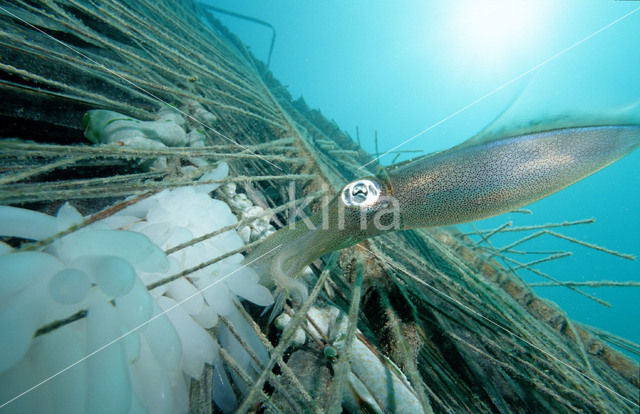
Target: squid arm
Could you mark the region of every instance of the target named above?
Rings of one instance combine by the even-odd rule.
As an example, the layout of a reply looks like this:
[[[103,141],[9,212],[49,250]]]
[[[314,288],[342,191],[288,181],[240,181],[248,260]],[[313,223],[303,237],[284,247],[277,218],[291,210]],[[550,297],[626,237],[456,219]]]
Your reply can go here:
[[[393,230],[450,225],[482,219],[520,208],[556,192],[594,173],[628,154],[640,145],[640,125],[600,125],[555,129],[487,139],[473,138],[453,148],[392,167],[382,176],[362,178],[347,184],[324,209],[310,218],[311,226],[296,222],[278,231],[263,242],[259,248],[248,256],[247,261],[260,257],[259,264],[272,282],[290,292],[304,296],[306,291],[302,284],[294,279],[306,266],[325,253],[350,246],[368,238]]]

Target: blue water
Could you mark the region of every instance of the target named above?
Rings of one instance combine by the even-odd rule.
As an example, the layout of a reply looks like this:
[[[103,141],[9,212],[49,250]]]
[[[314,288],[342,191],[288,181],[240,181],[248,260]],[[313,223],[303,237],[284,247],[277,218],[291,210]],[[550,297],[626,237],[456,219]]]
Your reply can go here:
[[[295,98],[302,95],[310,107],[318,108],[353,137],[358,125],[362,147],[374,154],[374,131],[378,132],[380,153],[401,144],[399,149],[433,151],[451,147],[479,131],[510,106],[505,116],[509,122],[540,120],[559,114],[611,114],[640,100],[640,22],[640,3],[628,1],[446,2],[405,1],[401,2],[330,1],[320,2],[278,1],[266,3],[247,0],[220,0],[214,5],[268,21],[278,30],[270,68]],[[529,206],[534,215],[509,214],[473,224],[479,228],[492,228],[512,219],[516,225],[538,224],[594,217],[597,223],[563,230],[564,234],[640,257],[640,149],[623,160],[557,194]],[[640,288],[582,288],[613,305],[609,310],[565,288],[536,288],[539,294],[559,304],[574,319],[593,325],[640,343]],[[546,237],[528,245],[529,248],[573,250],[574,256],[538,266],[558,279],[579,281],[596,280],[640,281],[640,264]],[[266,61],[271,32],[263,27],[220,14],[216,15],[248,44],[255,56]],[[522,272],[528,282],[544,282],[540,277]],[[395,155],[386,155],[381,162],[390,163]]]

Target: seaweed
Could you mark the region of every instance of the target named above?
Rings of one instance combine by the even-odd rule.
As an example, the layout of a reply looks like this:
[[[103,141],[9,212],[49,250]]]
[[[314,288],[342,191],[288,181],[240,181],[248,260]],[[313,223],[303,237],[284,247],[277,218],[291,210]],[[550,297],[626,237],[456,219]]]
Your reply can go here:
[[[228,179],[254,197],[257,192],[283,223],[290,205],[308,205],[307,210],[316,210],[324,194],[334,194],[343,184],[362,173],[361,166],[374,160],[322,113],[293,98],[260,61],[255,60],[238,39],[191,0],[110,0],[100,1],[55,0],[43,3],[0,1],[0,89],[6,98],[0,111],[5,139],[0,140],[0,203],[49,209],[52,202],[76,200],[90,216],[78,228],[114,213],[165,188],[196,184],[197,177],[181,173],[179,167],[198,157],[212,163],[227,161],[233,173]],[[637,351],[638,346],[613,335],[573,322],[559,309],[538,297],[520,278],[517,272],[535,270],[543,260],[562,260],[567,251],[549,252],[540,260],[539,252],[522,250],[527,240],[541,236],[567,239],[567,243],[585,243],[561,234],[562,227],[589,224],[585,221],[520,228],[509,225],[465,235],[450,229],[417,230],[388,234],[316,260],[305,280],[312,290],[304,302],[286,301],[293,319],[280,334],[265,316],[249,306],[239,306],[243,316],[265,345],[271,357],[255,378],[245,371],[221,348],[225,368],[245,383],[245,390],[236,389],[242,413],[258,408],[267,412],[339,412],[355,360],[349,344],[364,343],[385,367],[397,367],[424,412],[636,412],[639,384],[637,364],[607,344]],[[156,110],[169,103],[185,114],[189,129],[201,128],[206,137],[206,147],[147,150],[109,146],[90,147],[82,137],[81,119],[86,110],[98,108],[116,111],[137,119],[150,120]],[[324,348],[331,338],[316,338],[298,349],[292,341],[297,328],[309,329],[308,309],[335,307],[349,320],[343,347],[328,360]],[[205,368],[201,381],[191,382],[190,407],[192,413],[210,413],[219,410],[211,402],[212,366]],[[395,400],[362,402],[359,410],[402,412],[402,401]],[[217,116],[212,126],[195,119],[188,107],[193,100]],[[167,169],[144,171],[135,162],[160,156],[167,157]],[[501,247],[491,243],[494,234],[523,231],[528,235]],[[38,330],[40,335],[81,319],[81,315]],[[174,252],[230,229],[226,228],[172,248]],[[580,290],[581,284],[561,282],[551,276],[550,283]],[[587,247],[628,259],[626,254],[591,245]],[[22,249],[38,249],[52,240],[20,245]],[[309,378],[309,371],[318,369],[317,384]],[[259,240],[237,251],[246,251],[261,245]],[[161,282],[187,276],[195,267]],[[289,199],[290,181],[299,197]],[[527,263],[512,256],[535,257]],[[233,335],[233,322],[222,321]]]

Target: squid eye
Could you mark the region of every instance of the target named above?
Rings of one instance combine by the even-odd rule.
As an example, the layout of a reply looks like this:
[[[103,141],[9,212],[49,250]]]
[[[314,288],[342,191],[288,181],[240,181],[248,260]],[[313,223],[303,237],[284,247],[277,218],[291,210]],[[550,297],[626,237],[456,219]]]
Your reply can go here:
[[[380,197],[380,186],[376,181],[368,179],[362,179],[350,183],[345,186],[341,194],[342,200],[346,206],[351,206],[367,207],[375,204]]]

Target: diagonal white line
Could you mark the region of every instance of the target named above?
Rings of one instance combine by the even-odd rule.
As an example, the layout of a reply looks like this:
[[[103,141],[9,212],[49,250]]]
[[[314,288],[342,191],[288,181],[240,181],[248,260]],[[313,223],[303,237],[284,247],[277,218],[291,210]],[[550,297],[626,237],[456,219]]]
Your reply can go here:
[[[573,44],[548,58],[535,66],[461,108],[415,135],[401,143],[360,167],[362,169],[372,162],[402,146],[441,124],[456,116],[460,113],[548,63],[558,57],[640,10],[638,7]],[[0,405],[0,409],[4,407],[49,381],[138,330],[199,294],[203,291],[225,280],[238,271],[268,254],[282,245],[278,245],[264,254],[213,282],[172,306],[90,353],[84,357]],[[611,388],[577,369],[498,323],[493,321],[467,305],[450,296],[412,274],[408,273],[379,257],[369,250],[374,257],[404,273],[419,283],[431,289],[440,295],[455,303],[488,322],[506,332],[582,376],[594,382],[635,406],[640,406],[633,401],[621,395]],[[89,61],[101,67],[106,71],[147,94],[161,103],[168,104],[150,92],[126,79],[110,69],[67,44],[57,39],[0,6],[1,10],[62,45],[68,48]],[[198,120],[183,111],[177,110],[184,115],[231,142],[252,153],[252,151]],[[263,160],[281,170],[280,168],[267,160]],[[261,158],[258,154],[254,155]]]
[[[237,269],[220,278],[172,306],[100,347],[72,364],[52,375],[0,405],[0,409],[8,405],[84,361],[140,329],[156,319],[162,316],[204,291],[225,280],[238,271],[268,254],[280,247],[282,245],[278,245],[250,262],[243,265]],[[75,53],[138,90],[139,90],[161,103],[168,105],[168,103],[144,88],[130,81],[101,63],[96,61],[73,47],[63,42],[23,19],[1,6],[0,10],[25,24],[34,30],[39,32],[64,47],[69,49]],[[278,169],[282,171],[282,169],[245,146],[242,145],[187,113],[179,109],[174,107],[178,112],[197,123],[230,142],[247,151]]]
[[[585,37],[553,55],[524,72],[520,74],[464,106],[421,131],[397,145],[386,151],[360,167],[359,169],[363,169],[370,164],[378,160],[382,157],[408,143],[456,116],[515,82],[564,54],[630,16],[639,11],[639,7],[618,18]]]
[[[431,290],[450,301],[455,303],[469,312],[475,315],[530,346],[539,352],[563,365],[583,377],[597,384],[601,387],[611,392],[627,402],[639,408],[640,405],[632,400],[622,395],[608,385],[604,384],[596,379],[565,362],[561,359],[507,328],[485,316],[478,311],[456,299],[409,272],[394,264],[380,257],[370,250],[360,244],[360,247],[362,247],[383,263],[403,273],[415,281]]]
[[[126,332],[114,339],[98,348],[80,359],[54,374],[46,378],[40,382],[5,402],[0,405],[1,409],[34,390],[77,365],[83,362],[98,353],[147,325],[153,321],[186,302],[206,290],[227,279],[235,273],[260,259],[283,245],[280,244],[260,256],[218,279],[184,299],[178,302],[165,310]]]
[[[20,21],[34,30],[40,33],[66,48],[67,48],[95,65],[97,65],[110,74],[116,77],[159,102],[172,107],[178,112],[202,126],[217,135],[245,150],[271,165],[281,171],[284,171],[280,167],[256,153],[249,148],[228,137],[210,126],[202,122],[191,115],[171,105],[151,92],[129,80],[101,63],[96,61],[72,46],[67,44],[28,22],[4,8],[0,5],[0,10]]]

